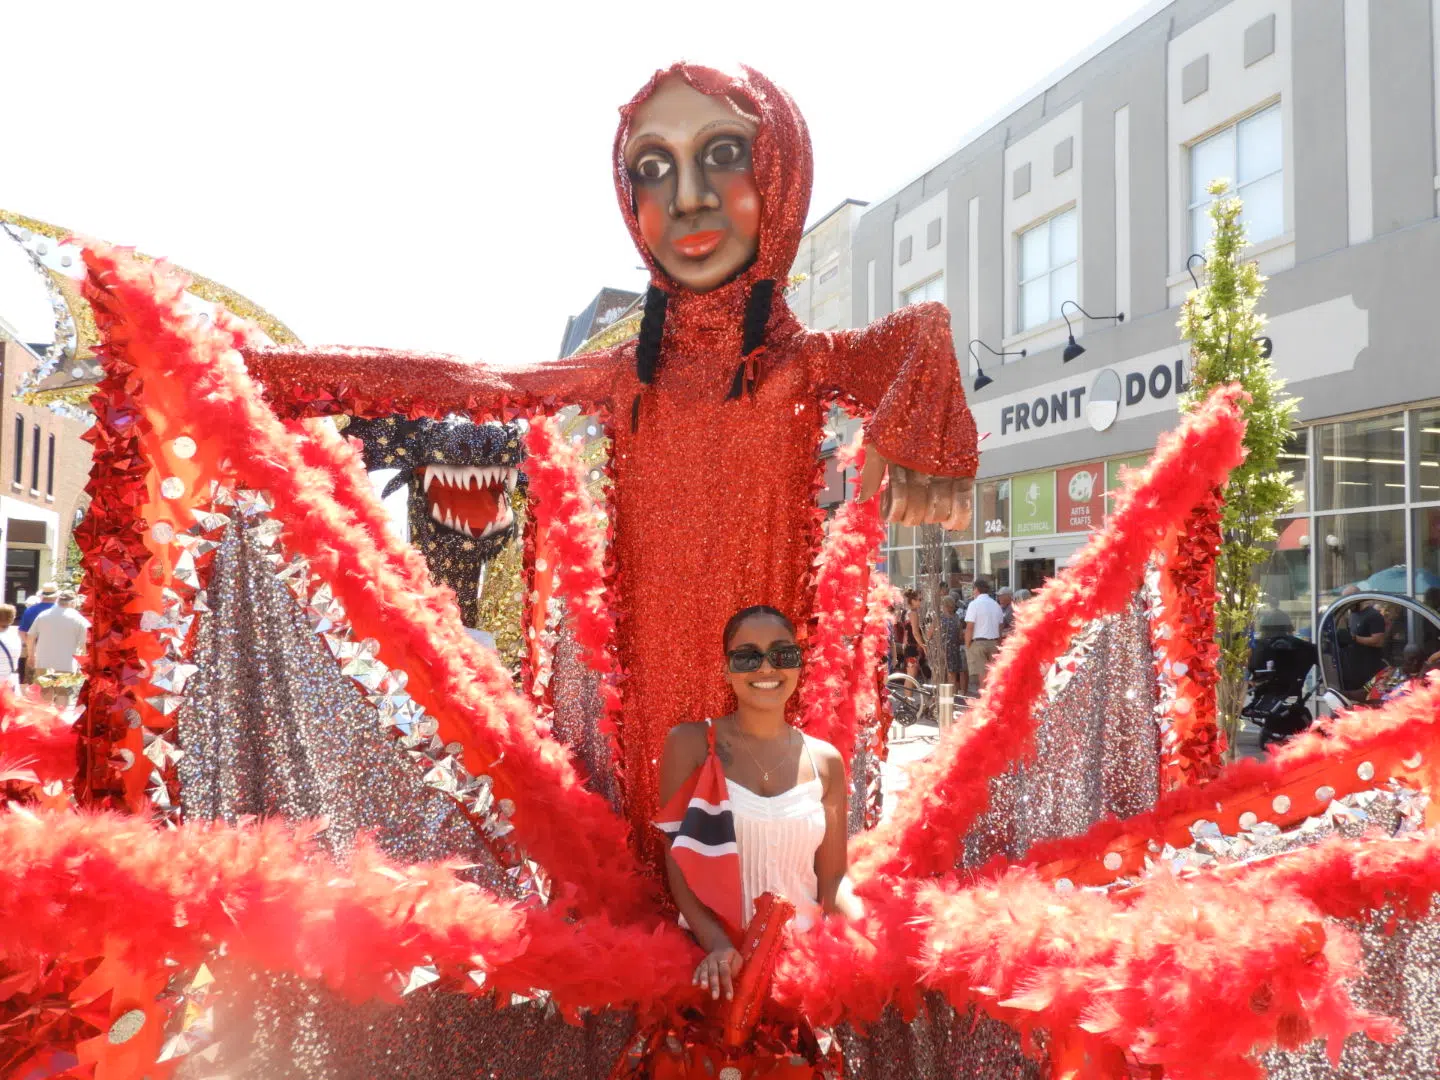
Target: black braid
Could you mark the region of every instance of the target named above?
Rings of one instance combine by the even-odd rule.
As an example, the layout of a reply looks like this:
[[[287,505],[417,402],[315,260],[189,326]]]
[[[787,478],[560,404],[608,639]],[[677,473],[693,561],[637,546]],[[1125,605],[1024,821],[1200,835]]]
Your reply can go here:
[[[652,284],[647,289],[636,349],[636,365],[637,377],[642,386],[651,386],[658,370],[669,295]],[[638,392],[633,399],[631,410],[631,433],[638,430],[641,396]]]
[[[668,297],[663,290],[651,285],[647,290],[636,350],[637,377],[642,384],[649,385],[653,383],[659,365]]]
[[[765,332],[771,313],[776,282],[772,279],[762,279],[755,282],[749,293],[743,322],[742,355],[747,356],[763,344]]]
[[[776,283],[773,279],[762,279],[755,282],[748,295],[742,326],[742,359],[736,371],[726,400],[738,399],[746,390],[753,393],[755,388],[754,379],[747,379],[747,358],[764,344],[765,333],[771,314]]]

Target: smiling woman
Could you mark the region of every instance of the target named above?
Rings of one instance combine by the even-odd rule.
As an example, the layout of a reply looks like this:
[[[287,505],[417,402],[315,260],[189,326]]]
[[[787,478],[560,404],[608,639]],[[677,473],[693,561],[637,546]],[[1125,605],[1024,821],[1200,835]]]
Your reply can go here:
[[[734,613],[723,630],[724,678],[734,696],[736,709],[720,718],[676,725],[667,737],[660,768],[661,811],[656,824],[671,839],[666,858],[667,879],[682,922],[706,951],[692,978],[714,1000],[739,1001],[739,1011],[765,994],[769,961],[755,948],[771,922],[783,922],[793,910],[796,929],[809,929],[823,912],[863,914],[847,878],[847,785],[842,758],[833,746],[797,730],[785,720],[785,706],[796,690],[803,656],[792,621],[776,608],[757,604]]]
[[[785,721],[785,706],[797,688],[802,656],[791,621],[776,608],[759,605],[737,611],[724,628],[724,678],[735,698],[736,708],[723,717],[675,726],[667,739],[661,764],[661,829],[672,837],[666,864],[672,894],[685,922],[709,954],[696,970],[695,981],[729,997],[741,966],[736,944],[755,913],[757,900],[768,892],[795,906],[797,927],[808,928],[822,911],[859,911],[846,881],[846,786],[842,758],[830,744],[803,734]]]

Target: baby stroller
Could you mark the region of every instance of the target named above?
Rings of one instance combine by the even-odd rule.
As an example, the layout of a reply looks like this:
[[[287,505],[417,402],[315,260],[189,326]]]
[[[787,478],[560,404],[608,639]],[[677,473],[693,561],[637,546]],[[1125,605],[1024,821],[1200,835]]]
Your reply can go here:
[[[1240,714],[1260,726],[1260,747],[1283,740],[1308,728],[1314,719],[1307,705],[1306,679],[1318,658],[1318,651],[1312,643],[1296,636],[1287,634],[1264,639],[1256,644],[1250,667],[1252,695]]]

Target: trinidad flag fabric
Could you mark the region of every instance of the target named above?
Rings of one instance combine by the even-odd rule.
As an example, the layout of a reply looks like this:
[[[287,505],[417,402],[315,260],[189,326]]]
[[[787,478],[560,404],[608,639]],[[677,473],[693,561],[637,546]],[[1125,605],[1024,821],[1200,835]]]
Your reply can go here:
[[[694,895],[720,919],[733,940],[738,940],[743,927],[741,871],[734,824],[724,772],[715,750],[714,726],[710,723],[708,735],[709,750],[706,758],[662,809],[655,824],[671,838],[671,855]]]

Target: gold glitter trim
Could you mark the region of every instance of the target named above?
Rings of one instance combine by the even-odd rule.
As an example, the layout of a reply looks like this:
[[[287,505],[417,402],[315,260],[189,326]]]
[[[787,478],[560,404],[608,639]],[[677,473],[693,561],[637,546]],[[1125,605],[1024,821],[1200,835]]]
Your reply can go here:
[[[51,389],[28,391],[17,396],[22,404],[34,406],[44,406],[63,405],[79,409],[89,409],[91,398],[97,389],[97,383],[83,383]]]

